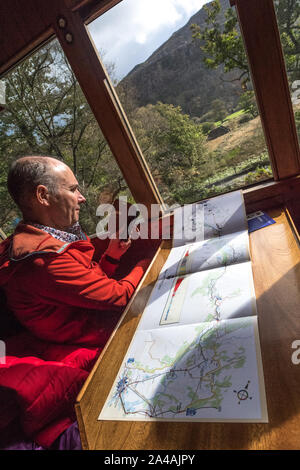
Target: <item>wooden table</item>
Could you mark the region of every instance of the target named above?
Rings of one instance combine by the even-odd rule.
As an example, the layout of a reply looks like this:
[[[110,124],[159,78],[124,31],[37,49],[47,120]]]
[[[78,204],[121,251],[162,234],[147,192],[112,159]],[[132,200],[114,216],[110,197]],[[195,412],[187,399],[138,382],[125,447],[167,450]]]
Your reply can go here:
[[[269,423],[193,423],[98,421],[98,416],[107,397],[161,268],[168,255],[171,246],[169,241],[163,242],[151,264],[143,282],[129,305],[113,335],[97,362],[77,399],[76,409],[83,449],[124,450],[145,450],[248,449],[255,450],[300,449],[300,365],[292,363],[292,343],[296,340],[300,340],[300,261],[299,240],[289,221],[285,210],[280,208],[268,212],[277,223],[250,234],[250,245],[257,304],[260,339],[269,419]]]

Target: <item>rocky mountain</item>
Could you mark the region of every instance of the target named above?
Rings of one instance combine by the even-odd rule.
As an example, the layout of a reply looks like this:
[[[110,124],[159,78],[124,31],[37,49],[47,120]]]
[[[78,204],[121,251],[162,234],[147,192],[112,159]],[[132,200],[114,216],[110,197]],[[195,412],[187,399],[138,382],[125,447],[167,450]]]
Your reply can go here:
[[[223,73],[222,67],[215,69],[208,69],[203,62],[203,54],[199,42],[192,39],[191,25],[196,23],[203,27],[205,26],[206,13],[203,8],[192,16],[186,25],[177,31],[163,44],[143,63],[136,66],[119,84],[125,88],[131,89],[131,93],[135,96],[137,106],[143,106],[149,103],[154,104],[158,101],[181,106],[184,112],[193,116],[201,117],[211,109],[211,104],[215,99],[223,100],[229,113],[237,105],[241,89],[239,83],[228,81],[233,75]],[[220,14],[221,25],[225,20],[224,13],[229,7],[229,0],[221,0],[222,10]]]

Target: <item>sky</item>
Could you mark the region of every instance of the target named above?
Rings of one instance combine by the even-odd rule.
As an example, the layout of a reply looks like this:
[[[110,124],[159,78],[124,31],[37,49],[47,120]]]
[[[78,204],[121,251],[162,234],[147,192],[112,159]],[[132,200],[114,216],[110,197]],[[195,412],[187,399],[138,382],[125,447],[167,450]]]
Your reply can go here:
[[[123,0],[110,10],[92,22],[88,27],[90,33],[102,60],[105,64],[113,63],[115,68],[115,79],[120,80],[136,65],[143,62],[163,43],[176,31],[186,24],[192,15],[201,9],[208,0]]]

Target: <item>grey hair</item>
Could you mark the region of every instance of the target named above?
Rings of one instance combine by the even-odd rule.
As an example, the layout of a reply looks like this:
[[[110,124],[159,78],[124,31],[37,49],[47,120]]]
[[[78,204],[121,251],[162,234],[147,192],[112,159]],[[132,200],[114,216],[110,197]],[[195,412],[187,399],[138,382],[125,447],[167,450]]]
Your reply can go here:
[[[28,207],[29,197],[33,195],[35,190],[38,185],[42,185],[46,186],[50,194],[55,195],[57,192],[57,182],[53,170],[53,166],[47,157],[39,156],[33,156],[31,157],[20,157],[12,163],[8,173],[7,182],[8,190],[13,200],[22,211]]]

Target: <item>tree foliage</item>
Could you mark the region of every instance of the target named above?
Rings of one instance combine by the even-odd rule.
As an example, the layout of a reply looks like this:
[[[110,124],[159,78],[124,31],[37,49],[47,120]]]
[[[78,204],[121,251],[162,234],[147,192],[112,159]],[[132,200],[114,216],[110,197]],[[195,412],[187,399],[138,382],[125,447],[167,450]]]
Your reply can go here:
[[[82,221],[86,231],[94,231],[97,220],[95,213],[103,189],[109,190],[112,200],[122,191],[127,191],[127,186],[83,94],[81,89],[58,43],[55,41],[41,49],[14,69],[6,78],[6,110],[0,114],[0,154],[1,170],[0,190],[4,193],[0,203],[5,205],[5,211],[2,212],[1,225],[9,231],[10,227],[5,224],[19,212],[11,203],[6,191],[6,176],[8,167],[12,159],[19,155],[33,155],[42,154],[59,158],[71,167],[77,177],[83,191],[87,196],[87,202],[82,212]]]
[[[208,6],[204,6],[207,16],[205,20],[206,26],[202,31],[199,25],[193,24],[191,27],[194,39],[201,41],[201,48],[205,54],[204,58],[204,62],[208,68],[216,68],[223,64],[225,73],[234,70],[238,70],[239,74],[237,78],[244,85],[249,79],[249,71],[247,58],[245,53],[242,39],[239,31],[237,18],[233,9],[227,9],[225,13],[225,23],[222,21],[220,0],[215,0]]]
[[[6,183],[6,176],[9,164],[17,155],[49,155],[60,159],[71,167],[77,178],[87,201],[81,212],[81,221],[87,233],[94,233],[97,222],[96,209],[100,202],[113,202],[121,193],[131,197],[128,188],[70,67],[58,43],[55,41],[41,49],[22,63],[6,77],[6,110],[0,114],[0,163],[1,167],[0,192],[0,204],[3,208],[0,218],[1,227],[8,233],[12,230],[11,221],[21,216],[7,194]],[[118,87],[118,92],[125,106],[138,141],[167,203],[185,202],[187,197],[186,181],[194,182],[205,154],[204,137],[201,126],[195,122],[178,107],[161,103],[137,108],[134,98],[134,91]]]
[[[240,107],[247,113],[251,113],[250,114],[253,118],[259,115],[255,97],[254,91],[250,90],[245,92],[241,95],[239,102]]]
[[[287,72],[291,82],[299,78],[300,68],[300,25],[299,21],[300,15],[300,0],[274,0],[274,3],[277,15],[278,25],[280,33],[282,46],[284,52]]]
[[[236,79],[240,81],[243,88],[245,88],[250,79],[249,67],[245,50],[238,24],[238,20],[234,9],[230,8],[225,11],[225,20],[222,14],[220,0],[215,0],[208,6],[204,6],[207,16],[205,21],[207,25],[201,29],[199,25],[195,24],[191,26],[194,40],[200,41],[200,46],[205,54],[204,62],[208,68],[215,68],[223,64],[225,73],[233,70],[237,71],[237,75]],[[281,40],[284,53],[287,71],[290,83],[299,77],[300,65],[300,27],[299,23],[300,11],[300,0],[275,0],[274,3]]]
[[[188,191],[188,183],[192,186],[199,177],[199,171],[206,155],[205,140],[201,125],[194,122],[189,115],[184,114],[179,106],[159,102],[155,105],[150,104],[145,107],[138,108],[131,119],[131,123],[152,172],[157,182],[163,197],[167,203],[171,204],[175,202],[182,203],[186,202]]]

